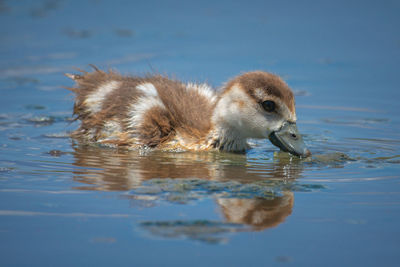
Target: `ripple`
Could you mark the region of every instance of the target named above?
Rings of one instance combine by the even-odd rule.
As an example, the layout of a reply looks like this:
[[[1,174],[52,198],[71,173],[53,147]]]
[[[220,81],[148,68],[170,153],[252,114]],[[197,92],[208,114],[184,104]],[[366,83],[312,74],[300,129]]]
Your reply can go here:
[[[210,244],[216,244],[225,243],[228,241],[227,234],[243,231],[247,228],[241,224],[218,222],[219,221],[199,220],[191,220],[187,221],[178,220],[174,221],[146,221],[139,224],[141,228],[149,233],[153,236],[169,239],[188,239],[203,242]]]
[[[133,217],[132,215],[128,214],[105,214],[83,213],[62,213],[42,212],[34,211],[12,210],[0,210],[0,216],[45,216],[66,217],[79,217],[100,218],[126,218]]]
[[[189,202],[211,197],[243,199],[258,199],[271,200],[283,196],[284,192],[309,192],[319,190],[324,190],[326,187],[320,184],[308,184],[297,182],[293,182],[270,180],[266,180],[248,183],[242,183],[233,181],[223,182],[211,181],[192,178],[194,179],[152,179],[144,182],[136,188],[130,191],[126,197],[139,196],[152,196],[149,201],[161,200],[173,203],[184,204]]]

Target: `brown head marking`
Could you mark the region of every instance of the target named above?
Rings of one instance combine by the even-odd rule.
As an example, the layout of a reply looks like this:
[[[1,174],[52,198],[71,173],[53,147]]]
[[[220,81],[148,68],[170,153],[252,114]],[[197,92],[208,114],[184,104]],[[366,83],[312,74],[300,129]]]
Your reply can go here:
[[[237,84],[249,94],[257,102],[261,100],[256,96],[256,91],[254,90],[260,89],[264,91],[269,95],[279,98],[282,102],[286,104],[289,109],[291,113],[295,114],[295,103],[294,96],[292,91],[284,81],[278,76],[270,73],[259,71],[255,71],[253,72],[249,72],[239,76],[229,82],[226,87],[228,91],[233,85]]]

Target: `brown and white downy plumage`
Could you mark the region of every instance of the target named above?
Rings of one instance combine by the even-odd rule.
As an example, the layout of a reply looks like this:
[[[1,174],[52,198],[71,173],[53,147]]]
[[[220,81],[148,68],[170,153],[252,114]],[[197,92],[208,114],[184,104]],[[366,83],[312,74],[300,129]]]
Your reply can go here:
[[[94,72],[82,72],[83,75],[65,74],[77,82],[77,86],[69,89],[76,93],[74,113],[81,122],[80,128],[73,133],[73,137],[89,142],[132,147],[151,147],[170,150],[178,149],[189,150],[218,150],[232,152],[243,152],[248,149],[247,138],[269,138],[271,142],[283,150],[299,156],[308,156],[312,153],[307,150],[297,129],[294,97],[292,91],[282,79],[273,74],[259,71],[245,73],[229,81],[218,94],[206,84],[184,83],[159,75],[150,75],[145,77],[123,76],[113,71],[105,72],[95,68]]]

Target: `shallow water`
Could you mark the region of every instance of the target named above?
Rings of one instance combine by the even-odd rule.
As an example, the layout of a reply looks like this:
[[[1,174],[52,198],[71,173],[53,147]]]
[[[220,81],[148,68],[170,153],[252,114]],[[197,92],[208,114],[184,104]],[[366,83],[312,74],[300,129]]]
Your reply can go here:
[[[197,4],[177,1],[136,3],[129,1],[110,2],[106,1],[0,1],[0,262],[2,266],[27,265],[151,265],[220,265],[236,266],[259,265],[397,266],[400,249],[400,144],[399,104],[400,90],[398,84],[400,55],[399,6],[397,2],[349,1],[295,3],[219,2],[203,1]],[[296,93],[298,125],[313,155],[312,159],[302,160],[279,151],[267,141],[251,140],[253,147],[247,154],[135,151],[81,145],[69,138],[68,133],[79,126],[72,118],[73,95],[60,87],[73,85],[62,73],[74,71],[73,67],[88,69],[89,62],[103,68],[113,67],[124,73],[165,72],[184,80],[206,81],[216,87],[229,78],[245,70],[262,69],[281,74]]]

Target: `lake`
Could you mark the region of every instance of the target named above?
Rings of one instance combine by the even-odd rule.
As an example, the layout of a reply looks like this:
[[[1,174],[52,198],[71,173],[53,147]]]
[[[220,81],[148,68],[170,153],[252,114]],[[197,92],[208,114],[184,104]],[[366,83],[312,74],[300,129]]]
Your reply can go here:
[[[27,1],[0,1],[0,265],[6,266],[230,266],[398,266],[400,251],[400,88],[400,1],[203,1],[195,3],[188,1],[73,1],[61,0]],[[76,68],[90,70],[89,63],[104,69],[114,69],[123,74],[141,75],[150,72],[159,72],[184,81],[207,82],[217,90],[227,80],[245,71],[256,70],[270,71],[283,77],[295,93],[299,129],[313,155],[312,159],[300,159],[280,151],[267,140],[251,140],[252,148],[245,154],[209,152],[165,152],[146,149],[138,151],[80,144],[68,135],[80,125],[72,116],[73,94],[63,88],[74,85],[64,74],[77,72]]]

